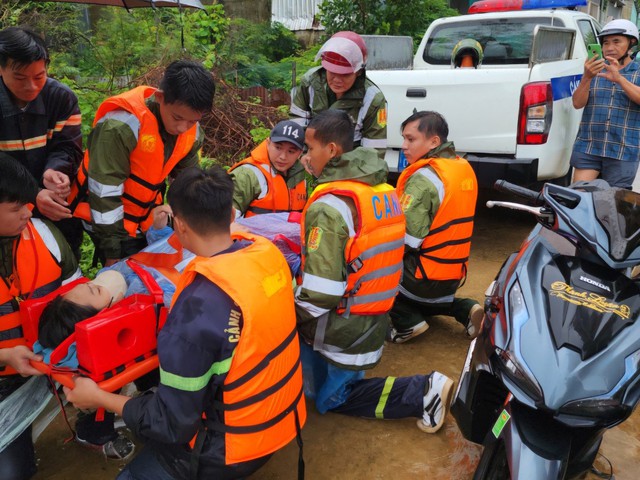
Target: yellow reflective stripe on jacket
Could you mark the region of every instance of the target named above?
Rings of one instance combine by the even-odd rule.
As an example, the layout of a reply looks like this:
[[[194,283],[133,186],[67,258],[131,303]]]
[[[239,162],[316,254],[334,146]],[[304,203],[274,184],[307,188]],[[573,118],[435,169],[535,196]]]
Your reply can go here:
[[[160,366],[160,382],[164,385],[183,391],[193,392],[198,391],[206,387],[213,375],[220,375],[228,373],[230,368],[233,357],[235,354],[235,349],[230,358],[214,363],[206,373],[198,377],[185,377],[168,372]]]

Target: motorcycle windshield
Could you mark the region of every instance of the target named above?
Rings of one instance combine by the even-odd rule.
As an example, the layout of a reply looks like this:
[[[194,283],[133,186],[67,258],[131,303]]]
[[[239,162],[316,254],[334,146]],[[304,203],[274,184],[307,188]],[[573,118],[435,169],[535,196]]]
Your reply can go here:
[[[595,355],[607,347],[624,328],[634,323],[640,314],[640,290],[636,284],[625,276],[575,257],[556,256],[553,260],[544,266],[541,281],[547,303],[547,316],[556,349],[568,348],[578,352],[583,361]]]
[[[608,235],[610,244],[609,253],[615,261],[624,261],[640,244],[640,195],[632,191],[621,189],[609,189],[592,192],[596,217]]]

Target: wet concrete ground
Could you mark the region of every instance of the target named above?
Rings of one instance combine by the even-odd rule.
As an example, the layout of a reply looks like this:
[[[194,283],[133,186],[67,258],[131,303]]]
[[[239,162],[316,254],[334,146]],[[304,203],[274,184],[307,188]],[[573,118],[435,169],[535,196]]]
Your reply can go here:
[[[414,419],[384,421],[353,418],[332,414],[320,416],[310,403],[308,421],[303,431],[306,478],[312,480],[428,479],[432,480],[471,479],[482,448],[463,439],[451,415],[441,431],[430,435],[417,430]],[[437,370],[457,380],[465,357],[469,342],[460,325],[450,318],[436,317],[430,323],[431,327],[425,334],[404,345],[387,345],[380,366],[369,372],[369,376],[400,376]],[[461,294],[482,301],[484,292],[508,254],[515,251],[534,223],[526,213],[487,209],[481,206],[478,211],[467,283],[461,290]],[[69,434],[60,416],[36,443],[37,456],[40,460],[39,472],[35,479],[82,479],[93,480],[114,478],[122,466],[119,462],[107,461],[98,453],[87,450],[72,442],[64,443]],[[631,480],[640,478],[640,414],[637,410],[626,422],[606,433],[601,453],[612,463],[616,480]],[[251,479],[297,479],[297,447],[294,442],[275,454],[265,467]],[[598,461],[599,468],[608,471],[607,461],[601,457]]]

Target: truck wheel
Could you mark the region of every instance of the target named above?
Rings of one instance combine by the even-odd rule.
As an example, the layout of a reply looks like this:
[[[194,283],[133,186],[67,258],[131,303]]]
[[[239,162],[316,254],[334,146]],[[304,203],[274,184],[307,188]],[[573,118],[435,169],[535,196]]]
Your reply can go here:
[[[473,480],[510,480],[510,473],[504,443],[500,439],[485,446],[482,456],[474,474]]]

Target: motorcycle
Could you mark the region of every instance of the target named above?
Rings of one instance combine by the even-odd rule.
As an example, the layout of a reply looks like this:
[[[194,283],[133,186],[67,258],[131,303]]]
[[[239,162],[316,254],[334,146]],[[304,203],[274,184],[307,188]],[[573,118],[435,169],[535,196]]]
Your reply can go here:
[[[571,478],[593,468],[605,431],[629,418],[640,397],[640,282],[632,278],[633,267],[640,264],[640,195],[627,190],[611,188],[604,181],[582,182],[567,188],[547,183],[540,193],[498,180],[495,188],[527,199],[529,204],[495,201],[486,203],[490,207],[503,207],[526,211],[536,216],[538,222],[519,250],[508,257],[486,293],[484,317],[480,335],[471,343],[450,409],[464,437],[485,446],[473,480],[503,479],[530,480]]]

